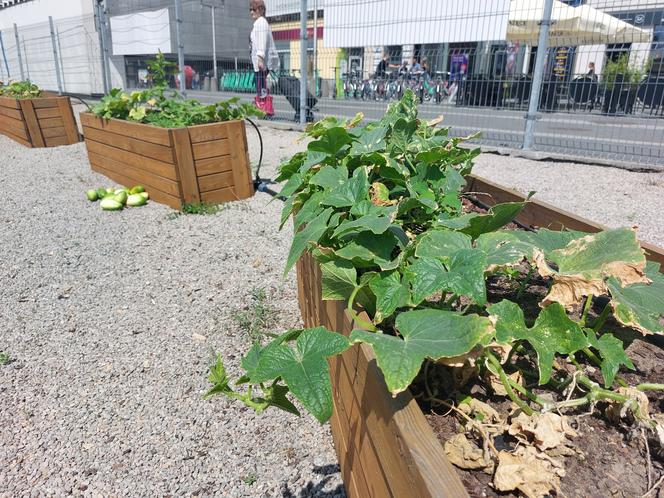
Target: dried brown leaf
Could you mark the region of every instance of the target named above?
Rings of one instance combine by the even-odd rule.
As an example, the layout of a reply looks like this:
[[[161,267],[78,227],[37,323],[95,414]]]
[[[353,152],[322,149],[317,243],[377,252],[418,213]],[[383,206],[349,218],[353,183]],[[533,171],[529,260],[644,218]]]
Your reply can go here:
[[[513,454],[502,450],[498,456],[498,464],[493,481],[493,487],[500,491],[511,491],[518,490],[528,498],[542,498],[549,495],[551,491],[560,492],[560,477],[564,475],[564,470],[559,462],[538,451],[533,446],[520,446]]]
[[[474,443],[468,440],[465,434],[456,434],[446,441],[444,445],[444,450],[451,463],[462,469],[483,469],[489,467],[493,467],[493,462],[485,452]]]
[[[618,394],[626,396],[637,403],[639,412],[638,415],[630,410],[630,403],[611,402],[606,408],[605,413],[608,419],[614,422],[618,422],[622,419],[627,417],[630,413],[640,420],[651,420],[649,413],[649,401],[646,394],[632,387],[620,387],[616,390]]]
[[[502,424],[503,422],[501,416],[496,410],[486,403],[485,403],[474,398],[468,398],[470,399],[459,404],[458,409],[467,415],[472,418],[480,418],[483,423],[493,423]]]
[[[540,414],[535,414],[531,416],[521,413],[516,417],[512,419],[508,432],[512,435],[526,437],[528,441],[532,440],[537,447],[541,450],[551,449],[566,443],[568,437],[574,437],[578,434],[568,425],[566,417],[550,412]]]

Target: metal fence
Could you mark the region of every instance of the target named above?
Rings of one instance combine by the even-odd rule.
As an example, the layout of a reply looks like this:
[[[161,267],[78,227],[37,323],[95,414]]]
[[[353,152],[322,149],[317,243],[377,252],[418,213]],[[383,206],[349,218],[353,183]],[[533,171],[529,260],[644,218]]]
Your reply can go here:
[[[421,100],[421,116],[432,118],[442,114],[456,136],[481,131],[478,143],[653,165],[664,165],[664,2],[649,0],[411,0],[266,0],[268,18],[281,66],[269,75],[267,85],[273,97],[275,119],[304,120],[328,116],[352,116],[361,111],[370,119],[380,117],[389,103],[411,88]],[[235,95],[251,101],[256,94],[256,80],[249,53],[249,36],[252,26],[247,0],[105,0],[96,16],[75,20],[55,21],[52,36],[48,22],[1,31],[4,50],[0,68],[0,78],[28,78],[45,87],[75,93],[102,93],[112,86],[139,88],[150,85],[146,63],[159,49],[182,68],[181,79],[175,74],[170,85],[205,103]],[[57,58],[62,82],[55,77]]]

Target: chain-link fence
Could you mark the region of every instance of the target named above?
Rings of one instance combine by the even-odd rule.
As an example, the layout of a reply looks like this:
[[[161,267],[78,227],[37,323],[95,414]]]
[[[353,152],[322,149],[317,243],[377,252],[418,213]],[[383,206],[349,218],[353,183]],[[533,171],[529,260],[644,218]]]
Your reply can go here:
[[[626,161],[646,165],[664,163],[664,2],[649,0],[435,0],[266,0],[268,20],[279,59],[279,68],[269,73],[265,85],[272,95],[275,119],[304,120],[328,116],[352,116],[362,111],[368,119],[379,118],[389,104],[410,88],[421,100],[420,114],[427,119],[442,114],[456,136],[482,131],[477,143]],[[248,0],[104,0],[96,16],[53,22],[53,35],[48,22],[2,31],[3,59],[0,63],[0,78],[28,78],[46,88],[84,94],[102,93],[112,86],[139,88],[151,85],[146,64],[159,50],[182,68],[183,86],[175,74],[170,85],[206,103],[236,95],[251,102],[256,96],[257,81],[250,53],[250,35],[253,24]],[[302,115],[301,81],[307,83]]]

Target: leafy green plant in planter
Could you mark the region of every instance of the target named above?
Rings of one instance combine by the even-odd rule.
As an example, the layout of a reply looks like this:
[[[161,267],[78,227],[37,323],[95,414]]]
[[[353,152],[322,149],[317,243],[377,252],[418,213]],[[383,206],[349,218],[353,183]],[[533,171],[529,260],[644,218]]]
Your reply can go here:
[[[36,85],[28,81],[15,81],[17,82],[12,82],[5,86],[0,81],[0,96],[18,99],[26,99],[39,98],[42,94],[42,90]]]
[[[493,377],[520,411],[529,416],[603,402],[620,403],[640,424],[664,436],[664,430],[638,401],[642,391],[664,389],[664,384],[644,384],[629,388],[617,371],[634,368],[615,329],[629,326],[638,334],[664,334],[660,318],[664,313],[664,278],[656,264],[648,263],[632,229],[617,229],[596,233],[511,230],[503,228],[523,209],[525,202],[498,204],[485,213],[464,210],[462,190],[478,151],[458,147],[463,138],[450,137],[447,130],[418,119],[414,93],[408,91],[400,102],[391,105],[382,120],[358,128],[361,116],[347,122],[329,118],[308,127],[305,134],[313,139],[306,149],[281,165],[278,181],[287,181],[280,194],[286,198],[281,221],[282,226],[292,217],[296,229],[284,272],[288,273],[306,250],[321,264],[323,299],[348,301],[347,309],[363,330],[354,330],[348,338],[321,327],[288,331],[266,344],[254,344],[242,361],[245,374],[232,386],[219,356],[211,369],[212,395],[220,393],[238,399],[260,413],[272,405],[296,414],[289,393],[322,423],[331,416],[333,407],[327,359],[361,342],[372,347],[390,393],[396,394],[407,389],[419,373],[434,361],[470,366],[483,376]],[[550,287],[535,312],[524,304],[520,290],[512,300],[493,298],[487,290],[501,274],[515,277],[522,289],[532,277],[544,278]],[[529,386],[515,379],[514,373],[535,374],[535,386]],[[566,389],[569,396],[560,400],[540,394],[542,389],[560,394]],[[595,375],[577,359],[587,360],[599,369]],[[372,319],[363,321],[356,313],[361,307]],[[589,313],[592,307],[599,307],[597,315]]]
[[[128,93],[118,88],[113,89],[91,110],[95,115],[107,119],[113,118],[144,123],[166,128],[174,128],[191,126],[216,122],[242,119],[253,116],[262,117],[263,113],[250,103],[240,103],[240,99],[236,97],[210,105],[204,105],[193,99],[185,99],[175,92],[169,97],[165,95],[168,76],[172,71],[173,64],[165,59],[160,52],[154,60],[148,62],[149,76],[154,84],[154,88]]]

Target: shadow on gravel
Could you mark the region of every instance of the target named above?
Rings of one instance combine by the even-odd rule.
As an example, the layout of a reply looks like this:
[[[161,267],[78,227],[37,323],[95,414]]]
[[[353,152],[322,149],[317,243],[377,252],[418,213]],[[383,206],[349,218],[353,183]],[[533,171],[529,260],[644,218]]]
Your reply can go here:
[[[282,492],[282,498],[345,498],[345,491],[343,485],[338,485],[333,489],[325,492],[324,489],[331,478],[340,472],[340,468],[338,464],[331,464],[322,466],[314,466],[313,470],[317,475],[326,476],[317,483],[310,481],[295,494],[289,489],[287,484],[284,485]]]

